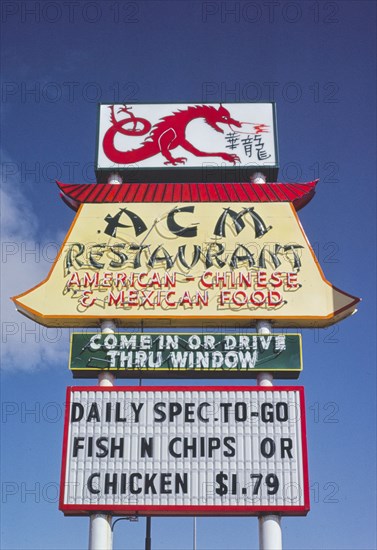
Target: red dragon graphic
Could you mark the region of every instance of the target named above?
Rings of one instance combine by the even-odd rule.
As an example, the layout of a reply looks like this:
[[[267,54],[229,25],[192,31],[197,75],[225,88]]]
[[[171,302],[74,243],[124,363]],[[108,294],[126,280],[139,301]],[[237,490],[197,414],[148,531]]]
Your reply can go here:
[[[164,165],[174,165],[185,164],[187,157],[173,157],[171,151],[179,146],[196,156],[205,157],[220,157],[224,160],[233,164],[240,161],[237,155],[224,152],[205,152],[198,149],[186,139],[186,129],[188,124],[195,119],[202,119],[217,132],[224,132],[217,124],[231,125],[240,128],[242,123],[232,118],[228,110],[221,105],[218,109],[212,106],[206,105],[191,106],[183,110],[179,110],[163,118],[152,127],[151,123],[146,119],[137,117],[131,112],[131,108],[124,105],[118,112],[127,113],[128,117],[117,121],[114,111],[114,106],[110,106],[112,126],[106,132],[103,141],[103,151],[112,162],[119,164],[133,164],[144,160],[160,153],[167,159]],[[120,151],[115,147],[114,140],[118,133],[129,136],[140,136],[149,133],[149,134],[139,148],[127,151]]]

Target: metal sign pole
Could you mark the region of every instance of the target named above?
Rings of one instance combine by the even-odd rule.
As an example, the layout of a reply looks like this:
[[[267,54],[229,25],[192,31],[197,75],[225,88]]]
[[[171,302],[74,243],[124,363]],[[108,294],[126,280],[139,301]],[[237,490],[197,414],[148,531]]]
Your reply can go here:
[[[147,516],[146,521],[146,531],[145,546],[145,550],[151,550],[151,517],[149,516]]]
[[[277,515],[262,515],[258,517],[259,527],[259,550],[282,550],[282,541],[281,518]],[[266,386],[273,386],[273,377],[271,373],[262,372],[257,374],[257,385]],[[258,333],[267,335],[271,333],[271,324],[266,321],[259,321],[257,324],[257,329]]]
[[[113,545],[112,542],[112,516],[104,514],[91,514],[90,519],[89,546],[89,550],[112,550]],[[114,386],[115,376],[111,373],[105,371],[98,374],[98,384],[101,386]],[[110,320],[106,320],[101,323],[101,332],[108,334],[115,333],[116,326],[114,322]]]

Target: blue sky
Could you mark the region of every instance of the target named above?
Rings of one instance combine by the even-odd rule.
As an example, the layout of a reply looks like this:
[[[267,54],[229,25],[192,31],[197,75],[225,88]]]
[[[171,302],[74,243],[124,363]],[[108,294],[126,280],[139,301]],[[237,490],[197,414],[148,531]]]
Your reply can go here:
[[[375,549],[376,393],[375,366],[375,222],[376,218],[375,167],[375,3],[370,1],[300,2],[155,1],[2,2],[2,330],[2,465],[2,548],[7,549],[79,549],[88,547],[88,518],[66,518],[58,511],[57,488],[59,482],[65,387],[73,383],[68,367],[68,333],[40,327],[17,315],[8,297],[30,288],[44,278],[73,218],[73,212],[60,200],[54,179],[76,183],[94,182],[97,102],[199,102],[276,101],[280,160],[279,181],[307,181],[320,177],[315,198],[300,213],[300,219],[328,280],[339,288],[363,299],[356,315],[329,329],[303,331],[304,371],[298,383],[305,385],[312,509],[307,518],[282,518],[283,546],[288,549]],[[242,549],[258,547],[257,518],[203,518],[198,520],[198,549]],[[178,550],[192,547],[192,518],[152,520],[153,548]],[[114,548],[144,548],[145,519],[137,523],[119,522],[115,529]]]

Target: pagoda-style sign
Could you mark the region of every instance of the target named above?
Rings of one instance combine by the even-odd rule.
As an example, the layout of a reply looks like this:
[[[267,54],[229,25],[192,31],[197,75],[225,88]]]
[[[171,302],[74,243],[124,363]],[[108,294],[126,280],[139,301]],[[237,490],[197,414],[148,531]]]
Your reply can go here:
[[[178,166],[182,177],[192,177],[199,157],[219,157],[231,164],[247,168],[247,151],[252,156],[249,168],[266,174],[277,161],[275,141],[274,110],[272,104],[230,104],[226,105],[168,105],[100,106],[98,161],[99,174],[107,170],[122,172],[129,163],[139,162],[139,176],[149,169],[157,180],[167,173],[165,183],[106,183],[75,185],[58,183],[63,199],[78,212],[47,278],[33,289],[13,298],[18,310],[44,326],[98,327],[100,320],[116,319],[119,327],[141,326],[212,326],[250,326],[258,320],[269,320],[275,327],[326,327],[353,313],[359,299],[336,288],[327,282],[295,212],[314,196],[316,181],[304,184],[265,183],[169,183],[168,165]],[[206,133],[202,137],[203,125],[226,141],[213,143]],[[156,139],[157,135],[160,149],[153,149]],[[248,131],[249,139],[242,136],[243,130]],[[235,135],[228,139],[232,129]],[[173,126],[177,137],[173,139]]]
[[[99,113],[96,184],[58,184],[62,199],[77,213],[46,280],[12,299],[22,314],[45,326],[101,328],[102,332],[72,333],[69,364],[74,378],[99,377],[99,386],[70,387],[67,392],[59,508],[67,515],[91,515],[90,548],[111,548],[111,516],[259,515],[261,547],[279,547],[280,515],[306,515],[310,508],[305,419],[304,388],[297,386],[271,386],[271,378],[297,379],[302,369],[301,336],[270,328],[301,327],[326,327],[354,313],[359,299],[338,289],[326,280],[296,213],[313,198],[317,182],[299,183],[277,183],[278,161],[274,103],[243,104],[100,105]],[[257,378],[257,386],[111,386],[114,378]],[[257,326],[254,333],[239,328]]]

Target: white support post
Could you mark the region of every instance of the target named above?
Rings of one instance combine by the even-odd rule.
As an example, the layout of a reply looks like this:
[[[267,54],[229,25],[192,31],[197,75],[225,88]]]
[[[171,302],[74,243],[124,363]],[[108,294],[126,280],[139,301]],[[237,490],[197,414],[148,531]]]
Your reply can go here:
[[[262,515],[258,517],[259,525],[259,550],[282,550],[282,541],[281,518],[277,515]],[[263,386],[273,386],[273,374],[266,372],[267,373],[262,372],[257,374],[257,384]],[[258,333],[265,335],[271,334],[271,324],[266,321],[257,321],[257,329]]]
[[[259,516],[259,550],[282,550],[282,533],[280,521],[280,516],[274,515],[267,515],[263,516]]]
[[[122,184],[122,180],[121,176],[117,173],[113,173],[109,175],[108,182],[109,184],[118,185]]]
[[[266,182],[266,178],[264,174],[260,172],[254,172],[251,177],[251,181],[252,183],[261,184],[265,184]]]
[[[89,550],[112,550],[112,516],[104,514],[91,514],[90,519]],[[101,386],[114,386],[115,377],[111,372],[100,372],[98,378],[98,384]],[[103,333],[110,334],[115,332],[116,326],[113,320],[106,320],[101,323],[101,330]]]
[[[103,514],[92,514],[90,518],[89,550],[112,550],[112,529],[111,531],[112,516]]]
[[[115,378],[114,374],[106,371],[99,373],[98,382],[100,386],[114,386]],[[114,321],[110,320],[105,320],[101,322],[101,332],[105,334],[111,334],[115,333],[116,325]]]
[[[261,372],[257,374],[257,385],[266,386],[273,386],[273,374],[266,372]],[[257,322],[256,326],[258,334],[266,335],[271,334],[271,323],[262,320]]]

